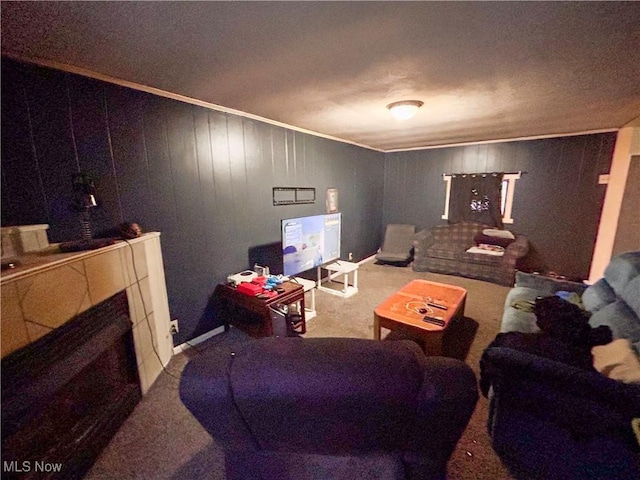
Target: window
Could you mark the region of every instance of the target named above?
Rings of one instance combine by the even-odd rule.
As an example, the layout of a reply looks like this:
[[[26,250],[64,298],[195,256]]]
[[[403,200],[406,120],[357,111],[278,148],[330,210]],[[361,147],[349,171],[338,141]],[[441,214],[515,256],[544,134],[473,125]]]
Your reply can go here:
[[[512,224],[514,221],[512,217],[512,208],[515,189],[515,183],[521,176],[521,172],[515,173],[504,173],[501,192],[501,202],[502,222],[505,224]],[[446,183],[445,201],[444,212],[441,218],[446,220],[448,219],[451,188],[451,175],[443,175],[443,179]]]

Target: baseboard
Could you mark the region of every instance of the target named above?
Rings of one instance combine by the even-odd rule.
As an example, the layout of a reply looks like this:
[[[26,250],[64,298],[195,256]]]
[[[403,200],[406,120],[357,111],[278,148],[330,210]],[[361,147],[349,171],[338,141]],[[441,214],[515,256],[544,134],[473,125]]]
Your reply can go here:
[[[370,256],[369,256],[358,262],[359,265],[363,265],[363,264],[368,262],[376,260],[375,259],[375,254]]]
[[[224,332],[224,326],[220,326],[206,333],[192,339],[177,346],[173,347],[173,356],[181,352],[189,349],[215,336]]]

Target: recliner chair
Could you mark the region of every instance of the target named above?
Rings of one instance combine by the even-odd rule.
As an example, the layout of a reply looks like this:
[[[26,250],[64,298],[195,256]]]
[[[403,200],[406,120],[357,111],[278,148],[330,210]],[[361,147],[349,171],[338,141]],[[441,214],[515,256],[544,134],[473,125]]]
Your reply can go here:
[[[380,250],[375,256],[376,260],[379,262],[405,266],[409,264],[412,258],[412,244],[415,233],[415,225],[401,224],[388,224],[386,228],[383,244]]]
[[[476,379],[470,367],[458,360],[441,357],[426,357],[416,343],[407,340],[381,341],[347,338],[320,338],[310,339],[269,337],[252,341],[233,352],[218,349],[196,357],[185,366],[180,385],[180,397],[186,406],[212,437],[224,447],[227,479],[327,480],[332,479],[445,479],[447,462],[468,422],[478,399]]]

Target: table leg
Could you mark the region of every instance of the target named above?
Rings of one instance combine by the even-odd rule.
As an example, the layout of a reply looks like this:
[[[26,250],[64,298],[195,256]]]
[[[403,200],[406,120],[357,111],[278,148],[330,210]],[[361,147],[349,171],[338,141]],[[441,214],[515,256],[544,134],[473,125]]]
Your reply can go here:
[[[301,307],[299,312],[301,316],[302,319],[301,334],[305,334],[306,332],[306,305],[305,301],[304,292],[303,295],[300,301],[300,307]]]
[[[379,317],[374,312],[374,315],[373,336],[374,340],[380,340],[381,338],[381,330]]]
[[[315,312],[316,308],[315,301],[315,288],[313,288],[310,290],[311,294],[311,305],[310,310],[313,312]]]

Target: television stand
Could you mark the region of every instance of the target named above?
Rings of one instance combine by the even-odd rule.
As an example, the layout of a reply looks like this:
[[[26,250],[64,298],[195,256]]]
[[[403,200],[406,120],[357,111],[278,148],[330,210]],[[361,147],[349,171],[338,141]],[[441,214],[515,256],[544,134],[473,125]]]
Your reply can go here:
[[[214,315],[221,319],[225,330],[228,331],[230,324],[243,331],[252,337],[257,338],[275,336],[278,332],[274,330],[272,309],[278,310],[293,303],[300,303],[301,329],[298,333],[305,333],[306,327],[304,287],[298,283],[288,281],[280,284],[284,292],[274,297],[267,299],[260,299],[255,296],[248,295],[227,284],[220,284],[216,286],[212,298]]]
[[[318,278],[317,285],[317,289],[343,298],[348,298],[354,295],[358,292],[358,272],[359,264],[340,260],[317,267]],[[338,276],[343,275],[343,284],[344,288],[341,291],[334,288],[330,288],[322,285],[322,269],[325,268],[329,272],[328,279],[331,280]],[[353,272],[353,284],[349,285],[349,274]]]

